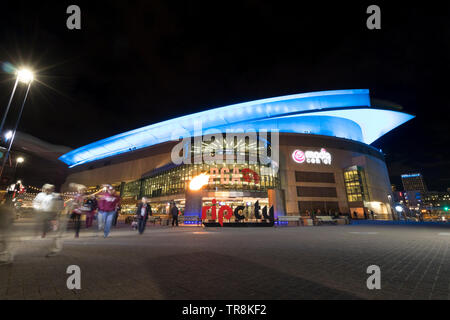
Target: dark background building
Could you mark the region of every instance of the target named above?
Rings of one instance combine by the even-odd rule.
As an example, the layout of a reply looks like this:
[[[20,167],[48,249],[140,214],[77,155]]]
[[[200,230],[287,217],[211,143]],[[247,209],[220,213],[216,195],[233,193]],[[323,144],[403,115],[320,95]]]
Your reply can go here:
[[[417,191],[423,193],[427,192],[427,188],[423,177],[422,174],[418,173],[412,173],[408,174],[405,174],[401,175],[402,182],[404,191]]]

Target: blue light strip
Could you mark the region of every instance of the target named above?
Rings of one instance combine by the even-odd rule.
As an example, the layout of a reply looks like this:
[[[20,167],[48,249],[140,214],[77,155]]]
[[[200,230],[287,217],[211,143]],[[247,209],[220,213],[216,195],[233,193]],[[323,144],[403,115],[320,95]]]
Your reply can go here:
[[[401,175],[402,178],[406,178],[419,177],[422,175],[420,174],[405,174]]]
[[[368,144],[372,143],[390,131],[415,117],[412,115],[396,111],[370,108],[354,108],[352,109],[346,109],[326,111],[326,110],[314,112],[314,116],[321,117],[332,117],[336,119],[347,119],[347,120],[357,124],[361,130],[362,138],[349,137],[356,134],[355,128],[350,127],[346,128],[333,126],[332,132],[323,135],[328,135],[356,140]],[[302,117],[307,117],[312,115],[309,113],[303,113],[301,114],[277,118],[280,119],[293,118],[298,120]],[[311,132],[314,134],[323,134],[323,132]]]
[[[172,140],[172,134],[178,130],[185,129],[191,136],[194,132],[194,121],[202,121],[203,130],[215,128],[220,130],[249,127],[254,128],[278,129],[282,132],[287,132],[319,134],[346,138],[370,144],[384,134],[413,117],[404,113],[370,108],[369,89],[355,89],[353,90],[340,90],[306,93],[265,99],[242,103],[209,110],[165,121],[116,135],[79,148],[63,155],[59,159],[71,167],[159,144]],[[355,110],[365,106],[365,112]],[[308,116],[311,118],[299,118]]]

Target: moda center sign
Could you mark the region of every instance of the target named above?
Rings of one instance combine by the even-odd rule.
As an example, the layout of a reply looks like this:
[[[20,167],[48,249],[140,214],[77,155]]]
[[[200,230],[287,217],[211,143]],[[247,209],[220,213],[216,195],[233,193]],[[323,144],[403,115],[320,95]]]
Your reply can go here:
[[[330,153],[324,148],[321,148],[320,151],[310,151],[312,150],[303,151],[298,149],[293,152],[292,154],[292,158],[295,162],[300,164],[304,163],[313,164],[320,164],[331,165],[332,158]]]

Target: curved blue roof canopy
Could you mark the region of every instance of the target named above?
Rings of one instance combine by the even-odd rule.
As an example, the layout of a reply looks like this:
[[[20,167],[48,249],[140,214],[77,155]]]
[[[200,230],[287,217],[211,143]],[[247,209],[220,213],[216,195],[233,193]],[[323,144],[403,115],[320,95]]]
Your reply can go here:
[[[356,89],[352,90],[336,90],[298,94],[252,101],[213,109],[165,121],[116,135],[87,145],[71,151],[58,158],[71,167],[169,141],[174,140],[174,133],[183,131],[194,136],[194,124],[201,122],[203,132],[214,129],[225,132],[225,130],[258,130],[263,129],[272,130],[277,129],[281,132],[306,133],[340,137],[370,144],[386,133],[415,117],[405,113],[389,110],[371,108],[368,89]]]

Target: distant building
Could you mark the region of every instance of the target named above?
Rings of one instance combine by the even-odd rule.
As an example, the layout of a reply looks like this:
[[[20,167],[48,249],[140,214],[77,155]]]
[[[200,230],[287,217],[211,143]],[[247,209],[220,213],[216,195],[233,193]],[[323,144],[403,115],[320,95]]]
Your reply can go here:
[[[405,202],[405,205],[410,209],[408,210],[417,211],[421,209],[422,203],[423,193],[416,190],[412,191],[404,191],[403,194],[403,198]]]
[[[427,192],[427,188],[424,180],[422,175],[419,173],[413,173],[411,174],[405,174],[401,175],[402,182],[404,190],[405,191],[417,191],[423,193]]]
[[[422,199],[423,206],[430,209],[435,208],[442,208],[449,207],[450,205],[450,194],[447,192],[442,192],[430,191],[423,194]]]
[[[402,191],[393,191],[393,201],[396,203],[404,204],[405,203],[404,192]]]

